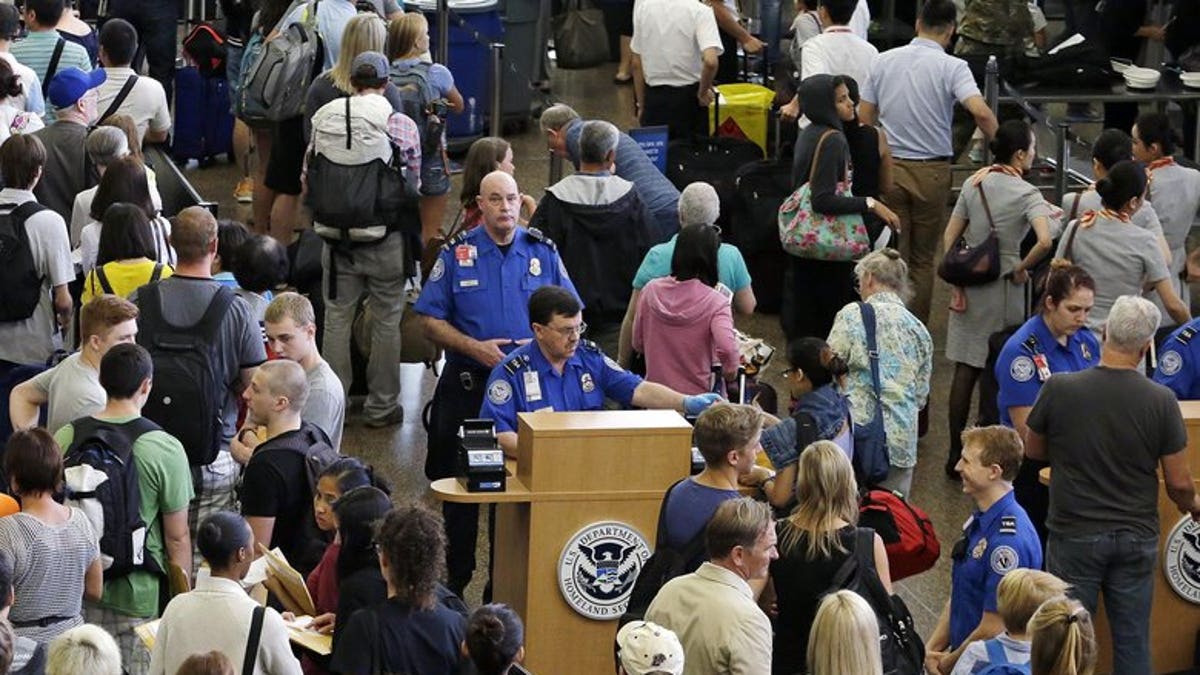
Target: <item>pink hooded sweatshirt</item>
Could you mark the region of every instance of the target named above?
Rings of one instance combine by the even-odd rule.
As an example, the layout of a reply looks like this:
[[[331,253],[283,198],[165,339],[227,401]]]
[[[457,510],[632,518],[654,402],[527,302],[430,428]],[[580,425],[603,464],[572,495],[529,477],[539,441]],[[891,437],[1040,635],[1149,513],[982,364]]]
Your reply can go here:
[[[646,356],[647,380],[663,384],[687,396],[711,390],[711,366],[719,362],[726,375],[735,373],[740,362],[729,299],[699,279],[680,282],[669,276],[652,280],[641,291],[633,328],[632,347]]]

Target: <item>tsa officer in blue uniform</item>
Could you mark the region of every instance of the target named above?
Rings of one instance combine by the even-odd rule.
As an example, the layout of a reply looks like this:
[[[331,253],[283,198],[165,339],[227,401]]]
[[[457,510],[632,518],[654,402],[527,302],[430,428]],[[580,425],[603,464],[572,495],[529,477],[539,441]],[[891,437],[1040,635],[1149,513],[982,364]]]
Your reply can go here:
[[[456,475],[458,450],[457,431],[463,419],[475,417],[481,405],[489,372],[510,352],[532,337],[527,309],[529,298],[536,289],[550,283],[576,293],[553,244],[537,231],[516,227],[521,196],[514,178],[498,170],[483,178],[477,202],[483,214],[483,225],[454,238],[443,247],[414,308],[422,317],[427,337],[446,350],[446,366],[438,382],[431,405],[426,474],[430,481]],[[459,595],[473,575],[478,524],[478,505],[443,503],[448,542],[448,587]]]
[[[1200,318],[1196,318],[1180,327],[1170,334],[1161,347],[1156,370],[1153,376],[1153,380],[1170,388],[1179,400],[1191,400],[1200,399],[1200,340],[1196,337],[1200,329]]]
[[[997,359],[994,374],[999,386],[997,401],[1000,423],[1015,429],[1024,438],[1026,421],[1043,383],[1053,374],[1083,370],[1099,364],[1100,346],[1095,336],[1084,324],[1094,303],[1095,282],[1085,270],[1064,261],[1054,261],[1047,279],[1041,311],[1026,322],[1007,340]],[[1025,509],[1037,529],[1043,546],[1046,541],[1045,523],[1048,511],[1049,489],[1040,483],[1038,473],[1048,463],[1027,459],[1022,464],[1014,485],[1016,499]]]
[[[487,384],[487,395],[480,411],[480,417],[494,419],[500,445],[507,454],[514,455],[517,447],[517,413],[546,410],[560,412],[602,409],[606,397],[624,405],[652,409],[673,409],[696,415],[720,397],[714,393],[686,396],[660,384],[646,381],[623,369],[594,343],[580,339],[587,326],[582,321],[581,304],[573,293],[563,288],[546,286],[535,292],[529,301],[529,315],[534,335],[533,341],[518,348],[493,370]]]
[[[975,508],[963,527],[962,536],[953,549],[952,590],[935,629],[927,642],[926,668],[933,673],[950,674],[967,644],[976,640],[991,639],[1005,630],[998,612],[996,590],[1002,577],[1016,568],[1040,569],[1043,562],[1042,546],[1025,511],[1014,499],[1012,484],[1023,458],[1023,444],[1016,432],[1007,426],[996,426],[969,429],[963,433],[963,453],[956,467],[961,477],[963,492],[972,498]]]

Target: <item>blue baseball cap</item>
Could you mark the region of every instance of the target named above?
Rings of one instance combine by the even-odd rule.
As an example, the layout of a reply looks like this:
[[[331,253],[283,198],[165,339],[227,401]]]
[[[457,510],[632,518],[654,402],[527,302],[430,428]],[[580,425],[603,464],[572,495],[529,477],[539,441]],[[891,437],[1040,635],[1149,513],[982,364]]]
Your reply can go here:
[[[389,63],[386,56],[380,52],[370,51],[359,53],[352,62],[351,74],[353,75],[360,67],[369,66],[375,73],[375,77],[379,79],[387,79],[389,75]]]
[[[73,105],[89,91],[101,85],[106,79],[106,72],[102,69],[96,69],[88,72],[72,67],[63,70],[55,74],[47,89],[47,97],[55,108],[65,108]]]

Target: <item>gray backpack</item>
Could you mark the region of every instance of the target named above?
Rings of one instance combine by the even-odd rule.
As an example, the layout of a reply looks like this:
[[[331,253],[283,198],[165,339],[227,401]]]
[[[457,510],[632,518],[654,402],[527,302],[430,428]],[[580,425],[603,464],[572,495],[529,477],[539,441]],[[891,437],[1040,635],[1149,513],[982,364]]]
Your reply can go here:
[[[313,0],[307,7],[302,21],[282,27],[301,0],[297,0],[276,27],[277,37],[263,43],[261,50],[242,77],[241,102],[240,111],[245,121],[253,126],[268,122],[277,122],[302,115],[308,88],[323,66],[324,48],[317,26],[317,14],[320,0]]]

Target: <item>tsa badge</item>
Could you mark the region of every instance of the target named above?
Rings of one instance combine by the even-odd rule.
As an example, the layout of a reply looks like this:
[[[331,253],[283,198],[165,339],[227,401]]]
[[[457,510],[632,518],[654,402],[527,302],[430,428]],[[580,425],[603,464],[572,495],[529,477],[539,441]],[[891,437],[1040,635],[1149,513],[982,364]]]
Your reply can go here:
[[[540,276],[541,272],[541,263],[539,258],[533,257],[535,258],[531,258],[529,266],[529,274],[533,276]]]
[[[986,538],[981,538],[972,551],[972,558],[977,560],[982,558],[987,549],[988,543]]]
[[[584,372],[581,377],[580,380],[582,391],[586,393],[590,393],[594,391],[595,387],[594,381],[590,373]]]

